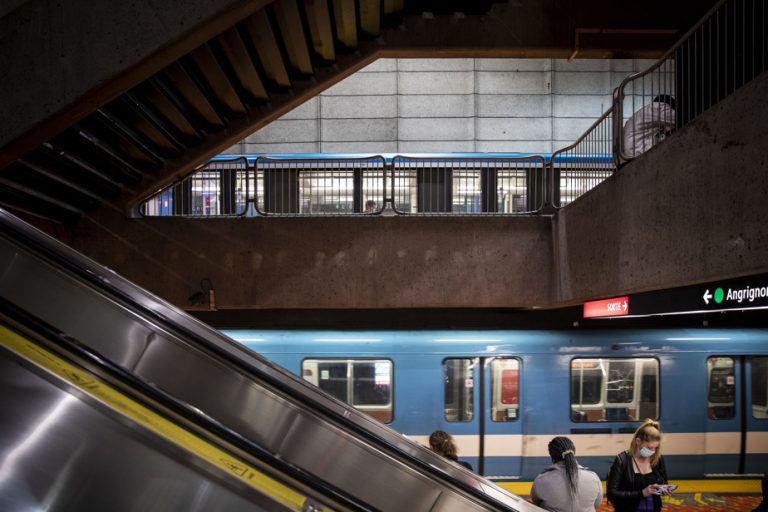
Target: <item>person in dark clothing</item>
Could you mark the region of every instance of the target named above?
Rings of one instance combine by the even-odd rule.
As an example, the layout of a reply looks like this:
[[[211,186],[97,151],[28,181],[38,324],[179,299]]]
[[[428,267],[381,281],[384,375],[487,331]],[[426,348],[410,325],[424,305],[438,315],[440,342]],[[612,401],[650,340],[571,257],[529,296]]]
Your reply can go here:
[[[436,430],[429,436],[429,446],[431,450],[451,460],[456,462],[471,471],[473,471],[471,464],[467,462],[458,460],[458,452],[454,441],[451,435],[441,430]]]
[[[667,474],[665,464],[660,452],[662,436],[659,423],[649,419],[644,422],[635,432],[630,445],[630,449],[617,455],[609,471],[606,487],[608,500],[612,503],[616,512],[658,512],[662,509],[661,495],[670,493],[665,486],[667,482]]]

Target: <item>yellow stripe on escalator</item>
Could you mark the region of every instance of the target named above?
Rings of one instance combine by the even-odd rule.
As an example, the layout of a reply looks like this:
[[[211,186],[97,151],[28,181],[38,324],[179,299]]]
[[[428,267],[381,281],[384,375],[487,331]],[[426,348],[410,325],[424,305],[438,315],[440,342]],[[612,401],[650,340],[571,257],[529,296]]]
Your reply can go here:
[[[37,344],[18,335],[0,324],[0,344],[24,358],[70,383],[92,397],[128,418],[215,466],[292,510],[303,511],[309,497],[297,492],[246,463],[195,435],[121,393],[89,373],[69,363]],[[323,506],[322,510],[331,510]]]

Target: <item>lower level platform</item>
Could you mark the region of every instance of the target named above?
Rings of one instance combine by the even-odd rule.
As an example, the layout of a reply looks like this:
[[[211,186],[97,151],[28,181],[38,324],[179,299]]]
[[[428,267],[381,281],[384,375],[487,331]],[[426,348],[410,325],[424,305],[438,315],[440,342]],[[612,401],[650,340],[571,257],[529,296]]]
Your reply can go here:
[[[710,512],[750,512],[758,506],[762,499],[760,495],[731,495],[711,493],[684,493],[680,494],[676,493],[674,496],[664,497],[663,500],[664,505],[663,510],[667,512],[691,512],[695,511]],[[612,506],[605,499],[597,512],[610,512],[614,510]]]
[[[669,482],[679,485],[679,490],[671,496],[662,497],[665,512],[749,512],[755,509],[762,500],[760,480],[690,480],[678,481],[673,480]],[[498,482],[498,484],[525,498],[529,498],[531,482]],[[613,512],[613,507],[605,498],[597,512]]]

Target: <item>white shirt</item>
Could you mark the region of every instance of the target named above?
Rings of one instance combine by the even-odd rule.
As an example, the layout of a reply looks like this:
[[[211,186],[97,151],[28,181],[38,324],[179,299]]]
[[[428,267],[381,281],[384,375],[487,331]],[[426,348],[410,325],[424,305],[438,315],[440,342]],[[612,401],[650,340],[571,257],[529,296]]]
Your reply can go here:
[[[633,114],[624,127],[624,135],[623,139],[624,149],[624,155],[629,158],[633,158],[645,152],[664,138],[666,134],[675,128],[675,112],[668,103],[651,102]]]
[[[531,499],[540,506],[554,512],[594,512],[601,504],[603,497],[602,485],[598,476],[591,471],[579,466],[577,487],[575,497],[571,496],[564,464],[560,462],[552,465],[547,468],[535,478],[531,492]]]

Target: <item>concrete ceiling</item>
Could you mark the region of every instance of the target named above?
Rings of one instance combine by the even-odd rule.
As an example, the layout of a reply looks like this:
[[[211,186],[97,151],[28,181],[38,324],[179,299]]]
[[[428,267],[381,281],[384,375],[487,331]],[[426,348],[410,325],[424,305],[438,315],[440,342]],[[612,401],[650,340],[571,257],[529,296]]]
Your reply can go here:
[[[659,56],[715,2],[617,2],[610,0],[512,0],[504,2],[447,0],[191,0],[183,3],[116,0],[109,2],[29,0],[0,15],[0,65],[9,79],[0,81],[0,115],[6,121],[0,125],[0,205],[29,218],[71,226],[86,211],[107,206],[128,212],[138,201],[379,57],[472,57],[653,58]]]

